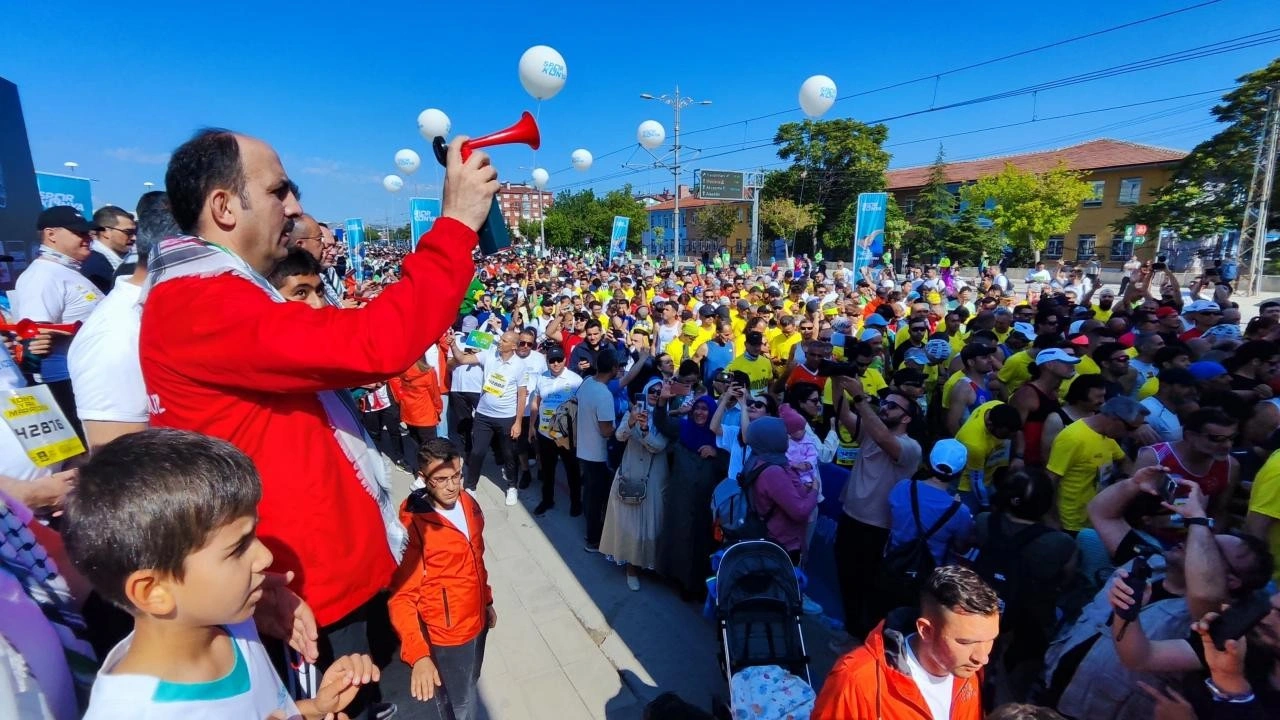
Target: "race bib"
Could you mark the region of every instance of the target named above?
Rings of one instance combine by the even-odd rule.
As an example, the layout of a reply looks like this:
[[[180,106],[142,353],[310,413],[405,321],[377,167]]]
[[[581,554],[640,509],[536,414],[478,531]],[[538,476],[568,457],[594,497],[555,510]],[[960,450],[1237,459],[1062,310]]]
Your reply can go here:
[[[33,387],[9,390],[3,406],[3,418],[33,463],[40,467],[47,467],[85,452],[85,447],[57,404],[47,386],[37,385]]]
[[[842,447],[837,449],[834,461],[837,465],[848,467],[852,467],[856,462],[859,456],[860,451],[860,447]]]
[[[495,372],[488,375],[483,384],[482,391],[496,397],[501,397],[505,391],[508,381],[504,375]]]

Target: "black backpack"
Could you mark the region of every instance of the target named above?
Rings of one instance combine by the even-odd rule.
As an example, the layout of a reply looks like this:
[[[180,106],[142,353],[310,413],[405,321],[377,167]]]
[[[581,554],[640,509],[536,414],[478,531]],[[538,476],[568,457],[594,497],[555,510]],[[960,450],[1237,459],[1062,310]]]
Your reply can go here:
[[[912,513],[916,529],[916,537],[910,541],[885,550],[880,576],[880,588],[887,601],[891,603],[888,607],[914,606],[918,603],[919,593],[924,583],[938,565],[929,547],[928,541],[944,527],[958,511],[961,505],[961,500],[957,497],[927,531],[921,522],[918,495],[918,480],[911,480],[910,488]]]
[[[1024,609],[1029,599],[1028,594],[1032,582],[1023,552],[1029,545],[1052,529],[1040,524],[1027,525],[1008,537],[1005,532],[1002,512],[993,512],[987,516],[986,541],[979,550],[973,564],[973,569],[991,586],[1003,603],[1002,609],[1006,616]]]

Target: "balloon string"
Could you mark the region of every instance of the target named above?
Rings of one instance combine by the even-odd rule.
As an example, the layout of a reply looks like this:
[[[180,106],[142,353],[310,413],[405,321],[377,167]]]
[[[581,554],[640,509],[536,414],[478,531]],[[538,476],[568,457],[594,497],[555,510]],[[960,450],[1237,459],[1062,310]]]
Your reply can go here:
[[[543,101],[539,98],[535,104],[535,123],[539,128],[539,133],[541,132],[540,119],[540,113],[542,102]],[[538,150],[532,150],[533,160],[533,167],[537,168],[537,156]]]

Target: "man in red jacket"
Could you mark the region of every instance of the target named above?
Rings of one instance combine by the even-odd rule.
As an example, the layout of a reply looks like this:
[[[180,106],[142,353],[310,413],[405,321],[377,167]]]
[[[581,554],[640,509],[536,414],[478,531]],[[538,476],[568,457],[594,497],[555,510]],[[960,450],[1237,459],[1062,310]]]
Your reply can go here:
[[[826,680],[811,716],[814,720],[844,720],[850,718],[881,718],[885,720],[981,720],[983,712],[980,694],[982,669],[987,663],[999,631],[999,601],[994,591],[972,570],[962,566],[950,565],[935,569],[922,591],[920,613],[911,624],[909,607],[893,612],[866,638],[866,644],[839,659]]]
[[[330,657],[368,651],[365,618],[374,595],[387,586],[408,538],[391,502],[383,462],[363,432],[354,407],[341,389],[387,380],[414,364],[453,321],[472,273],[471,253],[498,184],[486,153],[476,152],[463,164],[459,137],[450,145],[442,217],[404,260],[402,278],[361,309],[315,308],[285,301],[264,278],[287,252],[290,229],[303,210],[276,153],[262,141],[223,130],[203,130],[173,153],[165,178],[175,220],[189,236],[161,242],[149,264],[150,274],[141,326],[140,359],[152,409],[151,425],[192,430],[230,441],[252,458],[263,479],[258,534],[276,557],[272,570],[296,572],[296,591],[313,607],[321,632],[321,669]]]

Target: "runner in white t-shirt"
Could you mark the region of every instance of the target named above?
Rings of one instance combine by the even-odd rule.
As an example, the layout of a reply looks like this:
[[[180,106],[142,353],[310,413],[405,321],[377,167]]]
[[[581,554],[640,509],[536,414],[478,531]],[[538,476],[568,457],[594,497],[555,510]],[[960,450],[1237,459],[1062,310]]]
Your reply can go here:
[[[518,501],[518,481],[515,441],[523,430],[524,412],[527,399],[528,381],[525,371],[525,361],[516,354],[518,335],[514,330],[506,330],[499,337],[496,346],[475,354],[466,353],[455,339],[452,350],[455,362],[466,365],[478,365],[485,371],[471,431],[471,453],[465,466],[466,478],[465,487],[474,491],[477,487],[486,452],[492,448],[497,464],[503,470],[507,506],[514,506]]]

